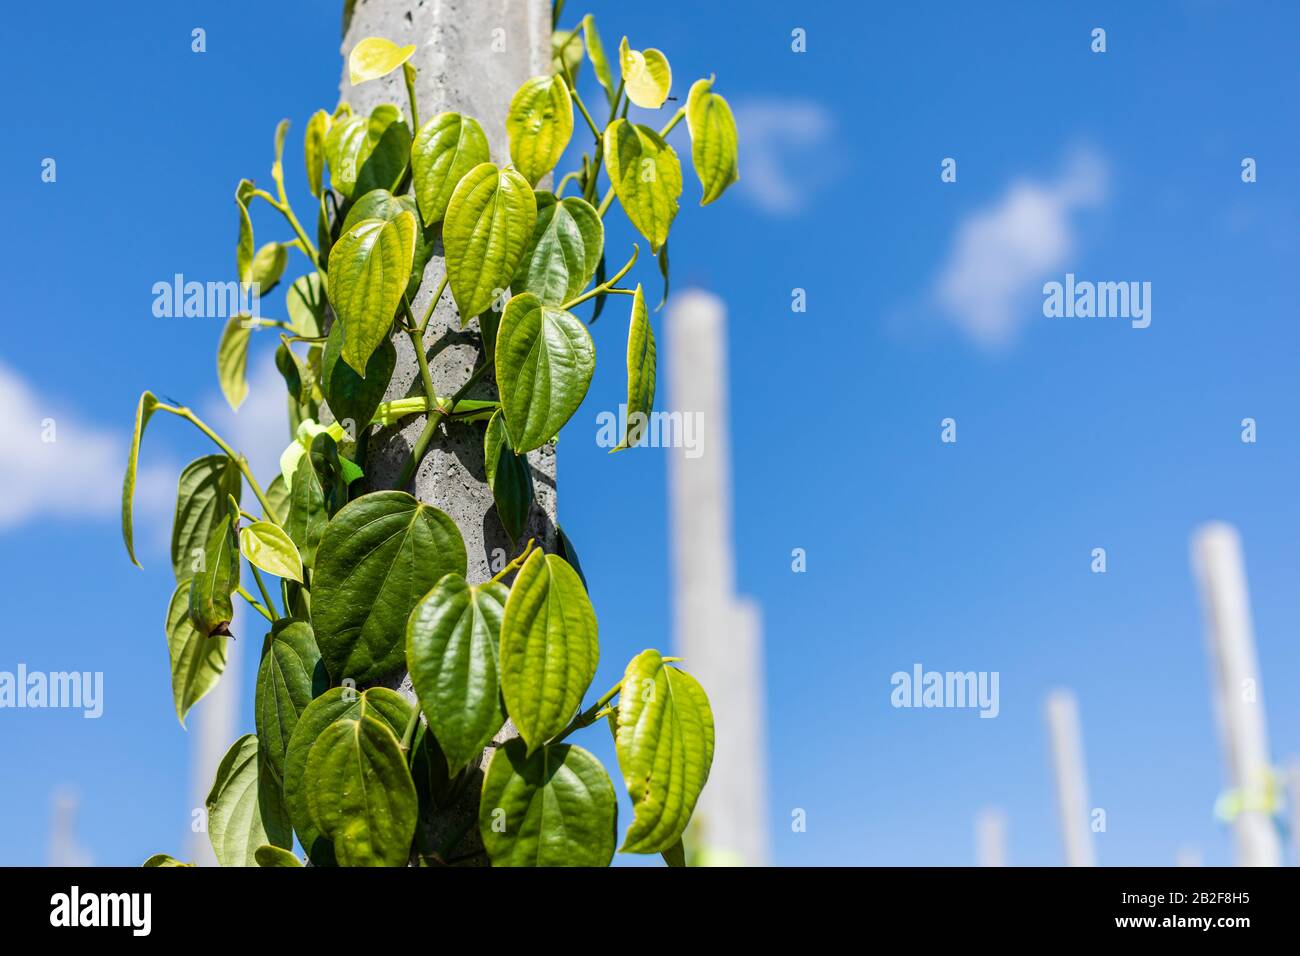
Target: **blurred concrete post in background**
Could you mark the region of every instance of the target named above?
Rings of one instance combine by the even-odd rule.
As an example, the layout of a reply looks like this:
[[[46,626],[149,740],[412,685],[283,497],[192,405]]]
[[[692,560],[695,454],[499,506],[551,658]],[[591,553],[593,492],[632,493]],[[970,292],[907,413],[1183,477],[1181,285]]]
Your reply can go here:
[[[1059,689],[1049,693],[1046,704],[1046,714],[1051,744],[1058,809],[1058,815],[1066,866],[1089,867],[1096,865],[1095,850],[1092,835],[1088,792],[1077,700],[1071,690]]]
[[[700,423],[696,448],[674,447],[669,450],[675,645],[684,667],[699,679],[711,699],[717,738],[711,773],[697,809],[697,823],[687,835],[687,853],[702,851],[701,862],[768,865],[763,658],[758,606],[735,595],[727,395],[728,388],[725,307],[715,295],[692,289],[674,297],[667,318],[669,401],[659,405],[673,415],[697,416]]]
[[[221,678],[207,695],[192,708],[187,718],[187,730],[191,739],[191,770],[190,803],[184,821],[188,834],[187,854],[182,858],[199,866],[218,866],[206,829],[206,801],[222,759],[239,735],[242,652],[242,641],[237,638],[227,640],[227,660]],[[262,630],[246,606],[237,604],[231,630],[246,642],[260,642]],[[202,812],[198,818],[193,814],[196,810]],[[203,824],[195,828],[196,820]]]
[[[1275,786],[1271,772],[1266,725],[1241,544],[1235,527],[1215,521],[1195,530],[1192,545],[1192,563],[1199,584],[1205,616],[1212,673],[1212,692],[1231,795],[1227,802],[1233,809],[1234,839],[1238,866],[1276,866],[1281,864],[1280,840],[1270,814]]]
[[[1007,863],[1006,842],[1006,816],[999,808],[985,808],[976,817],[976,853],[977,867],[1005,867]]]

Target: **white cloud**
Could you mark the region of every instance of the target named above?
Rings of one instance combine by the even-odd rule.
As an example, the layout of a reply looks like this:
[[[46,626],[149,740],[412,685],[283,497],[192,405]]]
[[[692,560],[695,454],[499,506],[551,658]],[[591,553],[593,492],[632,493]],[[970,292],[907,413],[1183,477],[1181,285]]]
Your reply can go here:
[[[130,447],[127,429],[108,431],[80,421],[63,403],[41,396],[17,373],[0,363],[0,446],[6,450],[3,478],[4,495],[0,495],[0,533],[38,518],[101,518],[119,514],[123,476]],[[152,464],[138,472],[136,500],[142,516],[151,517],[170,511],[174,497],[175,469]]]
[[[993,349],[1013,342],[1021,324],[1033,314],[1024,307],[1031,291],[1038,291],[1043,278],[1063,268],[1076,247],[1075,218],[1077,211],[1101,203],[1106,195],[1106,166],[1101,156],[1085,149],[1071,154],[1058,178],[1050,183],[1017,178],[997,202],[967,217],[959,224],[948,258],[935,279],[931,294],[938,309],[981,345]]]
[[[833,118],[828,110],[816,101],[801,99],[753,99],[738,102],[734,109],[739,135],[739,180],[732,188],[764,212],[776,216],[794,215],[808,208],[814,195],[833,179],[837,163],[832,145]],[[684,155],[690,156],[688,143]]]

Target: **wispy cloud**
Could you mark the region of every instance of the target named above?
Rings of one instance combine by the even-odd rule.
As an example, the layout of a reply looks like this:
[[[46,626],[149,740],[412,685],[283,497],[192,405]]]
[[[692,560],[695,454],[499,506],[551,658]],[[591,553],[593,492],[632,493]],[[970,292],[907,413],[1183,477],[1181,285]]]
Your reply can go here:
[[[930,290],[935,307],[980,345],[996,349],[1013,343],[1024,321],[1034,314],[1025,307],[1031,291],[1036,291],[1044,278],[1065,266],[1076,247],[1077,212],[1105,200],[1107,174],[1104,159],[1092,150],[1078,150],[1069,156],[1056,180],[1044,182],[1021,178],[1011,182],[999,200],[965,218],[958,225],[947,260],[939,270]]]
[[[739,158],[740,180],[733,188],[764,213],[776,216],[796,215],[809,207],[813,198],[834,179],[835,154],[832,149],[833,117],[826,107],[815,100],[764,98],[739,101],[733,106],[739,134]]]
[[[6,449],[3,479],[5,493],[0,496],[0,533],[39,518],[102,518],[119,513],[122,483],[130,440],[125,430],[106,430],[81,420],[64,402],[41,395],[14,370],[0,364],[0,446]],[[138,474],[136,501],[142,504],[142,516],[170,511],[174,496],[175,468],[154,464],[142,468]],[[165,502],[158,510],[152,505]]]

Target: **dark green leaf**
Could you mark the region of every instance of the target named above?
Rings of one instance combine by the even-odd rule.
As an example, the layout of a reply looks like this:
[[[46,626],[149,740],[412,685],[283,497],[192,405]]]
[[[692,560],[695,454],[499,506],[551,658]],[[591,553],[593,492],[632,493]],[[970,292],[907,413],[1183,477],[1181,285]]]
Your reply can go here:
[[[313,584],[313,626],[329,672],[337,683],[348,677],[363,685],[382,679],[403,668],[405,623],[420,598],[446,573],[466,573],[467,559],[464,544],[454,522],[440,510],[421,503],[403,491],[383,491],[366,495],[349,503],[331,520],[317,550]]]
[[[489,421],[484,441],[486,480],[492,491],[498,515],[505,530],[512,540],[518,541],[524,531],[534,495],[531,468],[525,455],[516,454],[511,448],[502,413],[498,408]]]
[[[476,759],[505,721],[501,703],[497,656],[503,610],[509,591],[500,582],[471,586],[460,574],[450,574],[441,579],[413,610],[406,629],[406,658],[413,685],[431,727],[453,773]]]
[[[354,441],[366,431],[379,405],[383,400],[396,364],[396,352],[391,339],[385,337],[367,361],[364,378],[342,359],[344,335],[342,323],[336,322],[331,329],[326,345],[322,368],[322,387],[326,401],[336,420],[343,424],[345,432]]]
[[[208,539],[216,522],[225,511],[227,497],[240,498],[242,483],[241,474],[236,463],[223,453],[197,459],[186,466],[179,478],[176,510],[171,541],[171,556],[175,577],[178,583],[189,579],[201,564]]]
[[[604,227],[598,211],[580,197],[568,197],[557,201],[550,192],[538,192],[538,216],[530,244],[513,284],[516,293],[533,292],[544,303],[559,306],[574,298],[587,287],[602,257],[604,242]]]
[[[292,845],[292,832],[288,825],[279,788],[259,759],[257,735],[248,734],[236,741],[222,760],[206,802],[208,835],[220,866],[254,866],[256,848],[269,843],[289,850]]]
[[[188,710],[209,692],[216,684],[224,670],[227,658],[227,640],[225,636],[208,637],[195,629],[189,619],[189,600],[190,582],[186,580],[178,584],[170,601],[167,614],[166,629],[169,651],[172,692],[177,716],[183,727]]]
[[[229,635],[229,624],[233,616],[231,596],[239,584],[239,547],[231,516],[228,511],[215,525],[205,546],[202,565],[191,577],[189,616],[194,627],[204,636]]]
[[[264,868],[287,867],[302,867],[302,861],[290,851],[282,848],[269,845],[261,845],[254,853],[254,858],[257,865]]]
[[[319,273],[311,272],[295,279],[286,294],[286,302],[289,318],[294,334],[307,338],[316,338],[322,334],[326,312],[326,304]]]
[[[612,782],[597,759],[579,746],[564,744],[544,748],[529,756],[520,740],[513,740],[494,752],[484,781],[478,822],[483,843],[494,866],[609,866],[616,844],[617,804]]]
[[[289,741],[301,714],[310,703],[328,688],[328,678],[310,626],[304,621],[282,620],[274,625],[265,640],[255,686],[255,714],[257,731],[265,759],[282,780],[284,775],[285,756]]]

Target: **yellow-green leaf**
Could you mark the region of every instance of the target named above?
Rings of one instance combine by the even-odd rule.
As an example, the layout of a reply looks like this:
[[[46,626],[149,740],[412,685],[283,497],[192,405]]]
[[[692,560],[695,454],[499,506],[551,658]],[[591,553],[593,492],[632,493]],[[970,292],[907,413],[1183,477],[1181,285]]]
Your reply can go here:
[[[169,604],[166,622],[166,631],[169,650],[172,693],[177,716],[183,728],[188,710],[215,687],[224,670],[227,658],[227,637],[223,635],[209,637],[196,630],[189,619],[190,583],[188,579],[177,585]]]
[[[309,187],[312,196],[321,197],[325,154],[325,142],[331,126],[331,115],[323,110],[318,110],[309,120],[305,130],[304,153],[305,163]]]
[[[597,269],[604,246],[604,227],[599,213],[587,201],[575,196],[557,200],[551,192],[537,192],[538,211],[535,229],[527,251],[512,284],[515,292],[534,292],[545,304],[560,305],[574,298],[585,289]]]
[[[456,187],[449,202],[443,227],[443,237],[450,285],[463,325],[490,307],[508,288],[519,266],[533,233],[537,212],[533,190],[525,178],[513,168],[498,169],[493,163],[482,163],[465,175]]]
[[[391,220],[365,219],[353,226],[338,240],[331,252],[329,299],[344,328],[343,361],[364,376],[369,357],[388,335],[409,279],[414,257],[416,222],[410,211],[404,211]]]
[[[657,109],[663,105],[671,90],[671,70],[668,60],[661,51],[651,48],[641,51],[630,49],[626,35],[620,42],[620,63],[625,90],[632,103],[642,108]]]
[[[249,734],[238,739],[223,758],[206,801],[208,835],[219,864],[224,867],[254,867],[256,849],[262,845],[271,844],[287,849],[292,846],[293,836],[278,784],[260,759],[257,735]]]
[[[642,287],[638,283],[634,295],[627,342],[627,416],[626,433],[620,446],[615,451],[637,445],[643,436],[652,411],[656,386],[656,345],[645,302]]]
[[[239,550],[231,515],[228,511],[214,527],[205,548],[202,565],[191,578],[189,609],[190,621],[199,632],[206,636],[229,635],[229,624],[234,616],[231,596],[239,585]]]
[[[565,728],[580,706],[582,698],[595,673],[599,657],[596,617],[583,583],[571,566],[558,556],[535,550],[523,565],[510,589],[501,628],[500,664],[502,691],[508,712],[531,753]]]
[[[683,834],[709,774],[714,749],[714,722],[707,696],[693,676],[665,664],[658,651],[648,649],[632,659],[625,672],[617,710],[616,752],[635,815],[621,848],[622,852],[655,853],[670,850]]]
[[[250,180],[240,180],[234,197],[240,214],[239,233],[236,252],[237,268],[237,278],[242,285],[252,282],[252,266],[255,254],[253,229],[247,206],[255,189],[254,185]]]
[[[657,132],[647,127],[619,119],[607,128],[604,135],[604,160],[606,169],[620,202],[633,225],[651,243],[652,251],[657,252],[667,240],[670,228],[677,211],[682,188],[682,179],[680,163],[674,150]]]
[[[394,104],[380,104],[368,116],[350,115],[332,123],[325,142],[325,156],[330,169],[332,186],[347,198],[357,198],[374,188],[395,189],[403,177],[410,157],[411,132],[400,110]]]
[[[574,125],[572,102],[566,82],[561,75],[533,77],[524,82],[512,98],[506,118],[506,128],[512,162],[531,185],[536,185],[559,161],[572,136]]]
[[[144,431],[158,404],[157,400],[153,394],[147,391],[142,394],[137,407],[134,427],[127,466],[124,476],[122,499],[122,535],[130,559],[137,567],[141,566],[135,554],[133,544],[133,498],[138,468],[139,451]]]
[[[227,511],[227,499],[232,496],[238,503],[242,487],[242,476],[236,462],[223,453],[199,458],[187,465],[179,477],[176,509],[173,524],[171,555],[175,577],[178,583],[188,580],[197,570],[213,527]]]
[[[183,862],[167,854],[154,854],[143,863],[142,867],[148,868],[159,867],[193,867],[195,864]]]
[[[700,79],[692,86],[688,97],[686,117],[692,141],[692,160],[703,189],[701,205],[707,205],[720,197],[727,187],[738,180],[738,148],[737,129],[730,107],[725,99],[712,91],[712,80]]]
[[[298,857],[288,850],[270,845],[262,845],[255,850],[254,855],[255,861],[259,867],[267,868],[280,867],[302,867],[302,862]]]
[[[454,190],[464,175],[477,166],[490,160],[489,144],[481,126],[475,118],[452,112],[443,112],[436,115],[421,126],[412,144],[411,157],[414,190],[424,225],[431,225],[443,219]]]
[[[576,29],[572,30],[556,30],[552,32],[552,48],[551,69],[553,74],[562,75],[567,71],[576,83],[582,61],[583,51],[583,43]]]
[[[247,397],[249,390],[246,375],[248,348],[253,329],[248,316],[241,313],[228,319],[219,342],[217,354],[217,369],[220,388],[230,407],[237,412]]]
[[[297,548],[287,534],[280,526],[267,521],[256,521],[242,528],[239,534],[240,551],[249,562],[258,568],[275,576],[303,583],[303,561]]]
[[[354,86],[367,81],[383,77],[409,60],[416,50],[416,45],[399,46],[386,38],[368,37],[358,42],[353,48],[349,56],[349,70],[350,82]]]
[[[613,73],[593,16],[587,13],[581,23],[587,55],[591,62],[598,80],[606,92],[607,99],[612,103],[617,87],[613,78]]]

